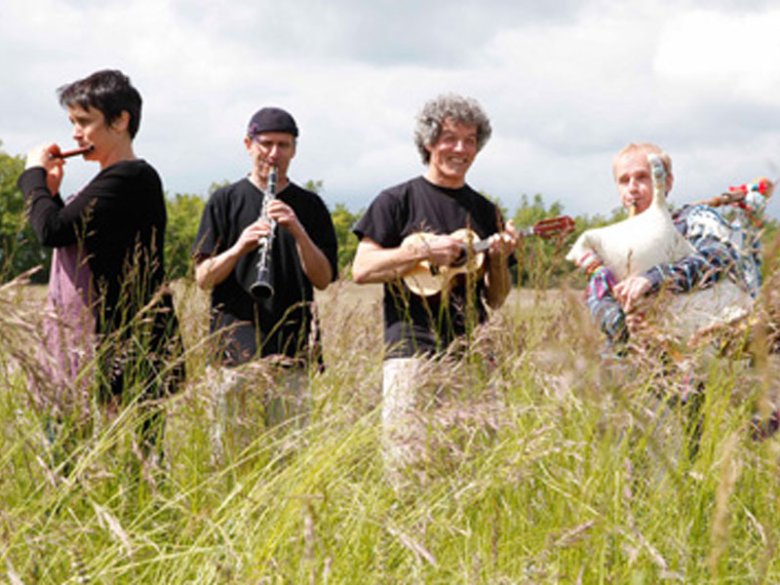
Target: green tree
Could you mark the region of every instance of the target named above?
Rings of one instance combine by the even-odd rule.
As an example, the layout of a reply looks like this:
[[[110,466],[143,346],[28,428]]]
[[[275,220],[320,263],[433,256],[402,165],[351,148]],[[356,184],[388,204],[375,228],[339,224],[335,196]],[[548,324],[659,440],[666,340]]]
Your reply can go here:
[[[349,211],[346,205],[342,203],[337,203],[333,211],[331,211],[331,216],[338,243],[338,265],[339,275],[343,277],[347,276],[351,263],[354,258],[358,242],[356,238],[351,231],[353,226],[362,214],[362,210],[355,214]],[[323,180],[309,180],[304,185],[305,189],[321,194],[323,190]]]
[[[572,268],[564,259],[565,254],[574,238],[570,235],[563,238],[554,238],[546,240],[533,237],[526,238],[519,247],[518,252],[517,281],[522,286],[530,286],[538,288],[545,288],[558,284],[562,276],[569,274]],[[520,203],[513,217],[516,228],[520,230],[532,227],[541,220],[558,216],[563,214],[563,206],[558,200],[547,206],[541,194],[536,194],[531,202],[526,194],[522,194]]]
[[[359,240],[352,233],[352,228],[363,212],[362,210],[356,214],[351,213],[343,203],[338,203],[335,208],[331,213],[338,244],[338,260],[339,272],[341,276],[345,276],[354,258]]]
[[[191,250],[196,238],[198,228],[205,204],[204,200],[201,196],[192,194],[177,194],[172,198],[166,198],[167,214],[168,218],[165,243],[165,253],[168,277],[172,279],[190,276],[192,269],[192,261]]]
[[[47,278],[51,255],[51,251],[40,245],[27,220],[23,195],[16,185],[18,179],[24,169],[24,161],[22,156],[11,156],[0,149],[0,274],[4,280],[12,278],[27,270],[39,266],[43,267],[33,277],[33,281],[44,282]]]

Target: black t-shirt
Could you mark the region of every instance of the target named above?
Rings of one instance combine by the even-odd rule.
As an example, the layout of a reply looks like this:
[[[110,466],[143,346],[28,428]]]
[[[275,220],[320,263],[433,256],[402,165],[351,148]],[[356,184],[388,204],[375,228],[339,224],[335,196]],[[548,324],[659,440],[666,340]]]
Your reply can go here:
[[[310,305],[313,300],[313,288],[303,270],[294,238],[284,227],[277,226],[269,263],[274,294],[268,299],[257,302],[248,292],[257,275],[258,252],[253,252],[239,259],[235,268],[225,280],[214,287],[211,294],[212,309],[210,327],[212,332],[221,331],[218,347],[219,359],[228,364],[242,363],[256,356],[281,355],[301,359],[310,358],[309,350],[319,348],[319,342],[310,348],[309,338],[314,317]],[[232,246],[246,227],[257,220],[262,210],[264,195],[249,179],[243,179],[215,192],[207,202],[192,253],[201,258],[218,255]],[[290,183],[276,196],[292,208],[315,245],[324,253],[331,265],[334,281],[337,275],[337,242],[330,214],[321,198],[316,194]]]
[[[380,192],[353,229],[358,238],[368,237],[384,248],[398,247],[407,236],[421,231],[436,234],[449,234],[461,228],[471,228],[482,240],[497,232],[502,221],[498,207],[468,186],[458,189],[449,189],[433,185],[422,176]],[[401,278],[384,284],[384,298],[385,340],[389,350],[388,357],[405,357],[444,350],[454,338],[466,332],[470,326],[483,322],[487,316],[483,298],[485,287],[484,279],[478,279],[473,295],[467,295],[465,280],[457,277],[445,301],[440,294],[424,298],[413,294]]]

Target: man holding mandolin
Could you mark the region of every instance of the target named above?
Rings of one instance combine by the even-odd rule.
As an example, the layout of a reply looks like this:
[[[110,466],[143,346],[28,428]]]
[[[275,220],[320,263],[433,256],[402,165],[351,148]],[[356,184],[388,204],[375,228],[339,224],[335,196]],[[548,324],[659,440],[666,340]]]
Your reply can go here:
[[[384,338],[387,349],[383,371],[383,426],[385,442],[385,461],[391,473],[415,462],[413,453],[404,446],[405,424],[415,411],[415,383],[425,358],[445,352],[450,344],[487,319],[489,308],[500,308],[508,295],[511,283],[508,266],[519,237],[511,223],[505,226],[498,207],[466,184],[466,173],[492,133],[489,120],[475,99],[446,94],[428,102],[416,120],[415,141],[426,168],[425,174],[381,191],[353,230],[360,240],[352,269],[355,283],[384,283]],[[483,257],[476,249],[477,241],[488,241]],[[462,272],[453,269],[457,266],[467,266]],[[427,273],[429,283],[421,282]]]

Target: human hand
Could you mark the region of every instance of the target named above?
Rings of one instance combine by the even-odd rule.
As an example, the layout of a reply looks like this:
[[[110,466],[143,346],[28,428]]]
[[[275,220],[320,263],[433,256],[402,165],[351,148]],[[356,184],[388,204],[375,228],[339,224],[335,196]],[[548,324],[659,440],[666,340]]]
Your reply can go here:
[[[438,266],[450,266],[460,259],[464,252],[463,241],[448,235],[437,235],[426,239],[424,245],[426,252],[426,260],[432,264]]]
[[[43,167],[46,173],[47,187],[52,195],[56,195],[59,191],[64,174],[64,168],[65,160],[59,156],[61,151],[58,145],[52,143],[35,147],[28,152],[25,167],[27,169],[38,167]]]
[[[647,329],[646,312],[634,310],[634,311],[625,314],[625,324],[628,331],[631,336],[637,336]]]
[[[517,247],[520,239],[520,235],[516,230],[513,221],[509,220],[506,225],[504,230],[490,236],[489,241],[490,245],[488,253],[492,257],[505,257],[513,253]]]
[[[244,229],[234,245],[237,254],[241,256],[249,253],[257,249],[261,241],[268,237],[271,232],[271,228],[268,222],[262,219],[258,219]]]
[[[645,277],[640,275],[635,276],[630,276],[615,285],[614,290],[615,297],[623,306],[624,311],[628,313],[632,311],[640,299],[651,289],[651,281]]]
[[[267,212],[269,218],[275,221],[280,225],[284,227],[291,232],[295,237],[303,228],[298,219],[296,214],[292,208],[283,201],[279,199],[274,199],[268,206]]]

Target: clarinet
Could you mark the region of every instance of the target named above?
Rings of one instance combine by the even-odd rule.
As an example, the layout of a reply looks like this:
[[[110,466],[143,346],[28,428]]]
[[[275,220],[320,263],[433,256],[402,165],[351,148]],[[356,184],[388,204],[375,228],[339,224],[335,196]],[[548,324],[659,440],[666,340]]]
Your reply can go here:
[[[272,282],[271,284],[270,255],[275,237],[276,225],[276,221],[268,216],[268,206],[276,199],[277,181],[277,169],[274,165],[271,169],[269,174],[260,217],[266,221],[270,226],[271,231],[268,236],[261,238],[259,243],[256,281],[250,286],[250,294],[257,300],[264,300],[274,296],[274,290]]]

